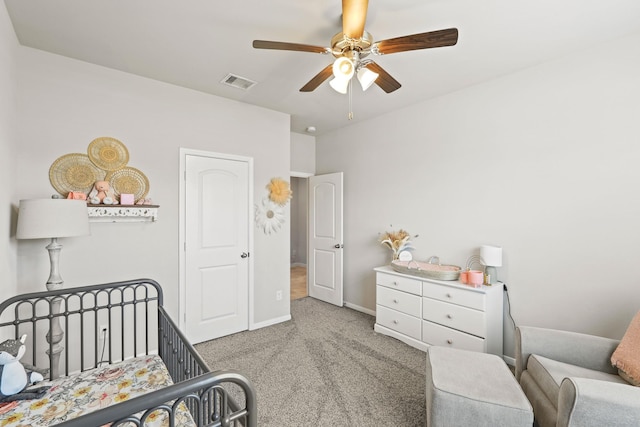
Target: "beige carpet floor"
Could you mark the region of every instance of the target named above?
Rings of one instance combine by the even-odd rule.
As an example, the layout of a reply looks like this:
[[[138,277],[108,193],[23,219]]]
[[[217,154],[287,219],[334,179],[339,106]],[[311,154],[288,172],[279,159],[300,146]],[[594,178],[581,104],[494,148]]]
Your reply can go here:
[[[235,369],[246,375],[253,383],[257,392],[258,410],[258,425],[262,427],[313,426],[373,427],[394,426],[408,427],[425,425],[425,353],[389,337],[373,332],[374,317],[346,308],[338,307],[307,297],[291,302],[291,321],[253,331],[248,331],[200,344],[196,348],[212,369]]]

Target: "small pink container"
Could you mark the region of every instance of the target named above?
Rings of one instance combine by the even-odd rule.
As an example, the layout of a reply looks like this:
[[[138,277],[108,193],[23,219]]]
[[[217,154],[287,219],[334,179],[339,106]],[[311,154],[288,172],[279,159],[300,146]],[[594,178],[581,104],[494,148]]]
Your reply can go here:
[[[123,205],[133,205],[135,201],[134,200],[134,194],[120,194],[120,204]]]
[[[460,282],[464,284],[468,284],[468,271],[461,271],[459,277]]]
[[[484,280],[484,275],[482,271],[475,270],[472,270],[468,271],[468,284],[475,286],[479,286],[483,284]]]

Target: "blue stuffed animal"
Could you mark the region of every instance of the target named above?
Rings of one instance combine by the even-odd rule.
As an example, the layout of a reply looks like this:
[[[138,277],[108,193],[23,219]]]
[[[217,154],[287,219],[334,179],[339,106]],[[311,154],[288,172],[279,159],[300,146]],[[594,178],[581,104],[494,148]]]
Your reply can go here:
[[[28,366],[29,369],[25,369],[25,366],[19,361],[26,352],[25,341],[27,336],[23,335],[19,340],[10,339],[0,343],[0,402],[4,402],[18,400],[23,400],[38,399],[44,396],[47,391],[50,387],[40,387],[26,390],[27,386],[31,385],[44,380],[43,375],[32,367]]]

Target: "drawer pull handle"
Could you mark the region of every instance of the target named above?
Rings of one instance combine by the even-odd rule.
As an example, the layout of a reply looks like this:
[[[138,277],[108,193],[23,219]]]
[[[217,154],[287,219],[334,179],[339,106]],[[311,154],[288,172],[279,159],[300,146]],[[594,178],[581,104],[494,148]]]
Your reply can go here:
[[[453,341],[450,339],[448,339],[447,342],[447,344],[453,344]]]
[[[398,299],[394,299],[393,302],[397,304],[399,302]]]
[[[391,283],[395,286],[398,286],[398,283],[395,281]]]
[[[397,325],[399,323],[398,320],[393,320],[393,323]]]
[[[447,293],[446,296],[448,298],[452,298],[452,295],[449,293]]]
[[[454,317],[450,314],[448,314],[445,316],[449,319],[452,319]]]

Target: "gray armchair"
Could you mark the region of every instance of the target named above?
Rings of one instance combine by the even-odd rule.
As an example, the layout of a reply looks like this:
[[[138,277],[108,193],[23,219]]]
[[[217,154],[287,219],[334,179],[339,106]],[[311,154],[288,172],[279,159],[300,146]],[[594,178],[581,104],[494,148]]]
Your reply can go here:
[[[534,415],[537,425],[541,427],[588,426],[598,427],[607,426],[640,426],[640,387],[632,386],[620,377],[616,368],[611,366],[610,359],[619,342],[612,339],[564,331],[522,326],[516,329],[516,377],[534,410]]]

